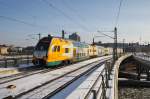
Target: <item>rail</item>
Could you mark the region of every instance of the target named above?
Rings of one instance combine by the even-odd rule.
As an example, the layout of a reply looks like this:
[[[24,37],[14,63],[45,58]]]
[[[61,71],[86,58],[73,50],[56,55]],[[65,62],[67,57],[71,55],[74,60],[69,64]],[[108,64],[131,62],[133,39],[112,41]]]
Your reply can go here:
[[[92,71],[94,70],[93,66],[99,63],[99,62],[103,62],[110,59],[110,56],[109,58],[105,58],[100,60],[97,60],[91,63],[86,64],[82,66],[79,66],[79,68],[72,69],[72,70],[65,73],[62,73],[62,75],[56,75],[56,77],[52,78],[48,80],[47,80],[41,84],[40,85],[38,84],[35,86],[34,86],[31,88],[30,89],[28,88],[25,90],[18,93],[17,92],[15,93],[9,94],[16,98],[23,97],[21,96],[27,95],[28,98],[28,94],[30,97],[30,93],[31,94],[37,91],[37,92],[42,89],[54,83],[54,81],[57,82],[59,82],[55,80],[59,79],[61,82],[61,79],[63,79],[67,77],[72,77],[70,78],[77,79],[79,76],[78,75],[82,75],[85,74],[86,75],[84,72],[87,70]],[[106,92],[105,87],[106,89],[107,84],[105,83],[106,81],[105,77],[104,77],[102,85],[101,85],[104,90],[103,91],[103,96],[107,95],[104,93]],[[98,68],[99,67],[98,64],[95,68],[95,69]],[[106,71],[106,69],[102,70],[105,71]],[[67,82],[69,81],[70,83],[69,78]],[[106,75],[108,74],[103,73]],[[55,90],[50,91],[52,92]],[[75,77],[76,75],[78,76],[76,77]],[[86,66],[89,65],[88,67]],[[82,73],[83,73],[83,74],[79,74]],[[108,76],[107,78],[109,78]],[[58,87],[57,85],[56,87]],[[103,67],[104,69],[104,66]],[[101,70],[100,71],[101,73]],[[76,72],[78,73],[75,73]],[[7,91],[6,92],[7,94]]]
[[[70,74],[71,76],[73,72],[73,75],[75,73],[76,74],[75,72],[78,72],[79,73],[79,71],[82,71],[81,74],[79,74],[78,73],[76,77],[72,77],[74,78],[70,81],[68,81],[63,85],[58,85],[60,86],[57,90],[57,87],[55,91],[55,89],[51,90],[51,92],[46,96],[43,98],[51,97],[52,96],[61,90],[65,87],[69,85],[71,83],[75,81],[73,80],[75,80],[84,74],[88,71],[94,70],[93,65],[95,68],[98,67],[99,67],[99,61],[98,61],[95,63],[96,62],[92,63],[90,63],[74,70],[68,72],[64,74],[53,79],[51,79],[41,85],[35,87],[29,90],[19,94],[16,96],[15,97],[15,98],[19,98],[23,96],[28,94],[29,95],[34,91],[35,93],[37,89],[37,92],[39,88],[45,87],[52,83],[53,82],[58,80],[61,79],[65,78],[68,74],[68,77]],[[103,60],[101,60],[101,62],[107,60],[105,59]],[[95,67],[94,64],[97,65]],[[34,95],[33,97],[35,98]]]

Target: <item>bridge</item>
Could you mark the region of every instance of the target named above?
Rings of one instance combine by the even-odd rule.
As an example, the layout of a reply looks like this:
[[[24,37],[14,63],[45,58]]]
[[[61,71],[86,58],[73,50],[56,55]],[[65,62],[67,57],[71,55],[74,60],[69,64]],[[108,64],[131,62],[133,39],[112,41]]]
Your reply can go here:
[[[2,68],[0,72],[1,76],[0,81],[0,98],[5,99],[10,99],[17,98],[21,99],[30,98],[35,98],[50,99],[48,98],[56,99],[60,99],[58,98],[65,99],[84,99],[121,99],[117,97],[119,96],[120,98],[120,90],[124,90],[124,88],[137,87],[135,88],[150,87],[150,74],[149,72],[150,68],[149,63],[150,65],[150,56],[146,55],[136,54],[124,54],[116,61],[114,65],[112,65],[112,56],[105,56],[99,57],[65,66],[61,66],[58,68],[49,68],[33,67],[30,60],[30,57],[24,57],[22,58],[24,65],[26,62],[27,66],[23,67],[18,67],[20,65],[17,59],[22,60],[19,58],[8,58],[8,60],[2,60],[1,58],[1,64],[3,63],[4,68]],[[9,63],[7,63],[7,67],[5,62],[10,62],[14,62],[15,66],[15,68],[9,68]],[[18,71],[14,73],[13,71]]]

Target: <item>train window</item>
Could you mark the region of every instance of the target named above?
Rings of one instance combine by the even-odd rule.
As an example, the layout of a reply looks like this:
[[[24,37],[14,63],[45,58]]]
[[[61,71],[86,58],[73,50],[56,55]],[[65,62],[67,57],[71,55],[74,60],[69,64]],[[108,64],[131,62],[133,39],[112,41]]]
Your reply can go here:
[[[60,46],[57,46],[57,52],[60,52]]]
[[[52,47],[52,52],[54,52],[54,47]]]
[[[41,39],[35,47],[35,50],[39,50],[40,51],[44,50],[48,51],[50,43],[52,38],[44,37],[46,38]]]
[[[65,48],[65,53],[69,53],[69,48]]]
[[[52,48],[52,52],[56,52],[57,50],[57,46],[55,46]]]

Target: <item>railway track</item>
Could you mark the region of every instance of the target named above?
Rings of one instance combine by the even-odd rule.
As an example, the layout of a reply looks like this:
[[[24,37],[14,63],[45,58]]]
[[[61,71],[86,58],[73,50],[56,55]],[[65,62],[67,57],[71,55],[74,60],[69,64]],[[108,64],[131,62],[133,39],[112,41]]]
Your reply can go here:
[[[84,99],[88,99],[92,93],[95,94],[97,95],[95,96],[94,94],[93,97],[97,97],[100,92],[100,89],[106,84],[102,81],[104,81],[103,76],[104,78],[103,74],[104,76],[103,72],[104,74],[104,67],[103,69],[99,75],[97,77],[95,81],[92,85],[90,89],[89,87],[89,89],[84,98]],[[98,83],[100,80],[101,78],[101,82],[99,86],[98,84],[98,88],[95,88]],[[99,96],[102,97],[102,95]],[[101,97],[100,99],[102,99]],[[94,91],[95,91],[95,92],[94,93]]]
[[[43,73],[45,73],[58,69],[69,66],[71,64],[66,64],[68,65],[62,65],[58,67],[52,68],[40,68],[43,67],[45,66],[38,66],[39,68],[35,68],[35,65],[33,68],[32,66],[27,68],[20,69],[20,71],[24,71],[24,72],[16,74],[10,76],[2,77],[0,79],[0,84],[8,83],[9,82],[23,78],[33,75]],[[78,63],[76,62],[72,64]],[[44,70],[41,70],[42,69]]]
[[[14,81],[14,80],[21,79],[21,78],[24,78],[32,75],[35,75],[36,74],[46,73],[60,68],[62,68],[66,66],[60,66],[55,68],[45,68],[43,69],[43,68],[39,68],[39,70],[37,71],[35,70],[34,71],[26,71],[26,72],[23,72],[18,74],[15,74],[10,76],[2,77],[2,78],[0,78],[0,84],[8,83],[8,82]],[[68,65],[67,65],[68,66]],[[42,67],[43,67],[43,66]],[[35,68],[34,68],[35,69]],[[42,70],[41,70],[42,69]]]
[[[0,84],[8,83],[9,82],[19,79],[27,77],[32,75],[41,73],[46,72],[48,72],[52,70],[50,69],[46,69],[42,70],[29,72],[25,72],[13,75],[5,77],[0,78]]]
[[[17,98],[19,98],[25,95],[28,95],[37,90],[49,84],[53,84],[57,83],[57,80],[64,79],[64,77],[74,77],[73,75],[69,75],[74,71],[75,74],[79,74],[80,73],[75,73],[75,71],[77,71],[81,69],[86,67],[88,65],[94,64],[98,62],[104,61],[109,59],[111,58],[110,56],[108,57],[93,59],[90,61],[86,62],[86,60],[84,63],[84,61],[78,64],[79,63],[75,64],[74,64],[70,66],[65,66],[64,68],[60,67],[59,68],[61,69],[56,68],[55,70],[55,68],[50,72],[46,73],[42,72],[42,74],[32,75],[32,74],[28,76],[24,77],[21,78],[23,79],[17,78],[18,80],[13,79],[12,82],[10,79],[8,82],[1,84],[0,85],[1,90],[0,91],[1,96],[0,97],[0,98],[4,99],[3,98],[11,96]],[[7,89],[7,86],[12,84],[17,86],[14,88],[16,89]],[[13,91],[11,93],[11,90],[15,90]],[[43,78],[44,76],[44,80]],[[82,73],[82,70],[81,71]],[[39,78],[36,78],[37,77]]]
[[[98,67],[98,69],[94,70],[92,70],[86,74],[85,74],[81,77],[69,85],[65,88],[60,91],[53,96],[52,97],[47,96],[47,98],[45,99],[61,99],[59,98],[64,99],[104,99],[106,96],[106,82],[107,82],[105,77],[106,77],[105,69],[106,70],[104,63],[102,66]]]
[[[51,97],[56,94],[63,89],[79,78],[82,76],[86,74],[86,75],[90,72],[94,71],[96,69],[101,66],[101,64],[105,62],[105,61],[109,59],[102,59],[104,60],[93,62],[94,63],[90,63],[86,65],[71,71],[64,74],[60,76],[50,80],[42,84],[31,89],[21,93],[15,96],[14,98],[18,98],[25,99],[30,97],[31,98],[42,98],[46,99],[50,97]],[[44,94],[46,93],[42,94],[41,93],[42,91],[46,89],[46,88],[50,88],[52,90],[48,90],[49,94],[47,95]],[[67,82],[61,82],[65,80],[66,80],[67,77]],[[57,84],[57,85],[54,89],[54,86],[52,85]]]

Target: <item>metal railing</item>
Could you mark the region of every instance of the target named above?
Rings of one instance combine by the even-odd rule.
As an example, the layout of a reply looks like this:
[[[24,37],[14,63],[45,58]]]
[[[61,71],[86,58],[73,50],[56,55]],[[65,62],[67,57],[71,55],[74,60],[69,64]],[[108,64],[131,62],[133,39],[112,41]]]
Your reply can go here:
[[[146,60],[150,61],[150,55],[146,55],[142,54],[144,55],[135,55],[135,56],[143,59]]]
[[[32,62],[32,56],[30,55],[31,56],[27,55],[25,56],[11,57],[5,57],[1,59],[0,60],[0,67],[5,67],[3,68],[12,67],[16,67],[20,65],[21,64],[28,64]]]
[[[103,73],[101,73],[97,79],[98,79],[100,80],[96,80],[95,83],[97,83],[97,81],[101,81],[99,85],[98,89],[94,89],[94,87],[91,91],[90,94],[92,94],[92,99],[110,99],[108,98],[114,99],[118,99],[118,70],[120,65],[122,61],[128,57],[132,56],[130,55],[126,55],[121,57],[116,61],[115,65],[112,64],[112,61],[106,61],[105,66]],[[87,98],[86,98],[84,99],[89,99]],[[109,95],[111,96],[108,96]]]
[[[94,83],[90,91],[86,97],[85,98],[85,99],[89,99],[87,98],[91,96],[89,95],[92,95],[92,98],[95,99],[107,99],[107,93],[106,92],[109,87],[110,89],[109,82],[112,69],[112,65],[113,67],[112,62],[111,60],[111,62],[109,61],[110,62],[106,61],[105,63],[105,67],[101,73],[97,78]],[[99,81],[101,81],[99,87],[96,89],[94,89],[94,88]]]

